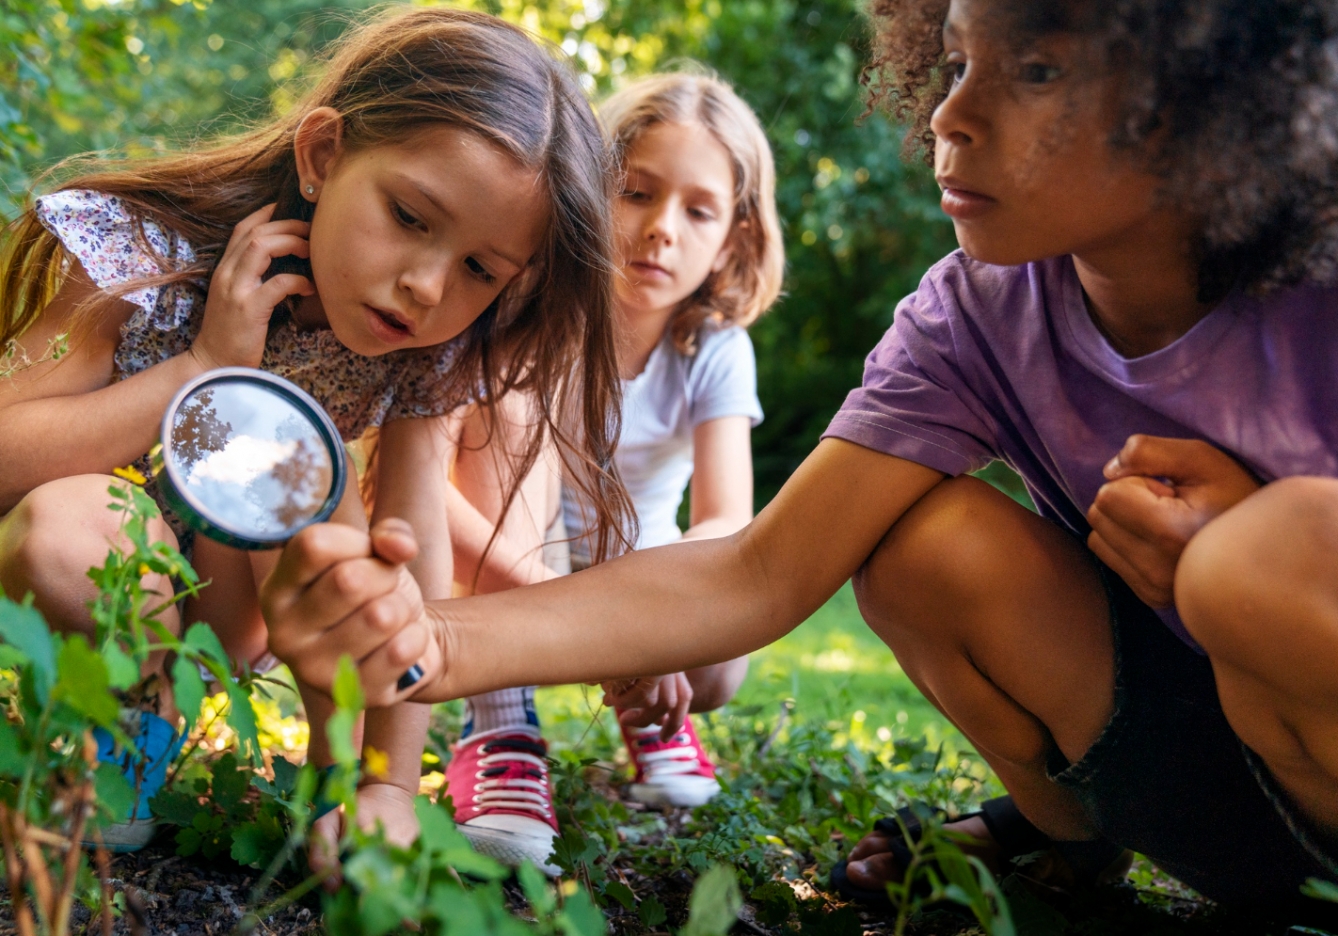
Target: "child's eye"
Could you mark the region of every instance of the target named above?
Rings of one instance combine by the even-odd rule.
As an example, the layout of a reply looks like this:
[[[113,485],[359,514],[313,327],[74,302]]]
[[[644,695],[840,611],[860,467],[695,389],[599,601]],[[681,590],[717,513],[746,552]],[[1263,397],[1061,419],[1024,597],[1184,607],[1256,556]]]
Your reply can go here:
[[[628,189],[621,193],[622,197],[631,200],[642,200],[647,197],[644,192],[633,189]]]
[[[690,216],[697,220],[704,221],[714,220],[715,216],[714,212],[701,208],[692,208],[688,210]]]
[[[485,283],[490,284],[495,281],[495,277],[480,263],[474,257],[468,257],[465,262],[467,267],[473,275]]]
[[[954,82],[959,82],[964,79],[967,66],[965,62],[950,62],[949,64]]]
[[[391,211],[396,220],[401,224],[407,227],[421,227],[421,221],[407,211],[397,202],[391,201]]]
[[[1032,84],[1047,84],[1057,79],[1061,73],[1061,69],[1057,66],[1036,62],[1023,65],[1021,77],[1023,81]]]

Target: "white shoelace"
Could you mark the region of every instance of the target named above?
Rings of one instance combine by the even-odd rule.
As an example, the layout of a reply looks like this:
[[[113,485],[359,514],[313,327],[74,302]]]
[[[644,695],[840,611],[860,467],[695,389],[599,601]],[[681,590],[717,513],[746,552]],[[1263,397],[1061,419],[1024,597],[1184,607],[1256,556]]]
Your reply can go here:
[[[536,755],[516,750],[503,750],[483,756],[478,763],[480,768],[475,775],[473,802],[478,807],[532,812],[546,820],[551,818],[551,804],[548,791],[545,761]],[[512,769],[509,765],[523,764],[534,769],[524,771],[529,776],[519,775],[505,776]]]
[[[680,734],[671,739],[682,746],[650,751],[643,751],[639,742],[636,757],[647,782],[653,782],[660,777],[696,773],[700,766],[696,749],[689,744],[684,744],[688,740],[686,735]]]

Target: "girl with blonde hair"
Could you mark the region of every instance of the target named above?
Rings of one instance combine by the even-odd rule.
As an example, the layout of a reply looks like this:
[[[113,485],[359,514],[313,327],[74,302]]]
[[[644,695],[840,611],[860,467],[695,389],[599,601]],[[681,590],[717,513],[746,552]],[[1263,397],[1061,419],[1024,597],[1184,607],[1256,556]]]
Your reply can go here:
[[[609,98],[601,109],[622,183],[613,214],[619,265],[616,302],[625,419],[613,459],[638,513],[639,531],[625,530],[637,548],[729,535],[752,519],[751,427],[761,420],[753,349],[745,329],[774,302],[780,291],[784,257],[774,200],[775,175],[769,145],[755,115],[724,81],[704,74],[674,73],[644,78]],[[467,421],[453,474],[459,493],[452,528],[458,578],[476,592],[500,591],[548,578],[566,570],[551,541],[571,535],[571,565],[580,570],[596,560],[597,503],[568,480],[558,492],[558,473],[538,469],[524,483],[524,510],[508,512],[500,494],[515,476],[508,437],[530,418],[515,407],[507,418],[490,423],[485,413]],[[556,831],[532,686],[471,697],[465,733],[447,770],[447,784],[461,829],[479,848],[510,862],[528,858],[546,869]],[[705,802],[720,788],[687,713],[717,709],[733,696],[748,669],[745,656],[727,662],[662,676],[606,684],[605,702],[615,707],[636,773],[631,795],[647,803],[691,807]],[[678,507],[691,483],[690,524],[685,533],[677,526]]]

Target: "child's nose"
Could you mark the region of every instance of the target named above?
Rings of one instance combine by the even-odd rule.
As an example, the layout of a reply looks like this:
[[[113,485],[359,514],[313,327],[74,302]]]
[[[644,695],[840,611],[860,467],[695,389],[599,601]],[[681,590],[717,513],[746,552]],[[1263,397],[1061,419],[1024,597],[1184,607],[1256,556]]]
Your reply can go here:
[[[959,146],[969,146],[983,138],[984,124],[978,104],[975,81],[968,75],[966,79],[958,83],[935,110],[931,118],[930,127],[937,139]]]
[[[400,286],[409,292],[415,304],[427,307],[434,307],[440,304],[449,287],[451,278],[448,265],[441,262],[412,266],[400,276]]]
[[[672,243],[676,236],[672,209],[667,205],[660,205],[653,211],[647,221],[646,230],[646,238],[651,241],[661,241],[667,244]]]

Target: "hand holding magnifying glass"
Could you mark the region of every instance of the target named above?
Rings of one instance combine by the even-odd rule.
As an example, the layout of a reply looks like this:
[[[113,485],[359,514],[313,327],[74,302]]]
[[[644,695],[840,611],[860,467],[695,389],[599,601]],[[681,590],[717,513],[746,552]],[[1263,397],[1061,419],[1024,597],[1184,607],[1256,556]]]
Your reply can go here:
[[[184,386],[168,407],[162,423],[161,444],[154,456],[155,474],[167,502],[189,528],[227,545],[244,549],[280,548],[304,528],[330,519],[344,492],[347,472],[341,439],[330,417],[313,398],[288,381],[266,372],[247,368],[223,368],[207,372]],[[397,547],[391,534],[382,563],[395,574],[411,578],[402,565],[417,549],[407,529],[408,547]],[[398,678],[398,690],[405,691],[423,679],[423,668],[415,663]],[[347,532],[368,541],[368,534],[347,527]],[[397,580],[394,587],[400,591],[418,593]]]

